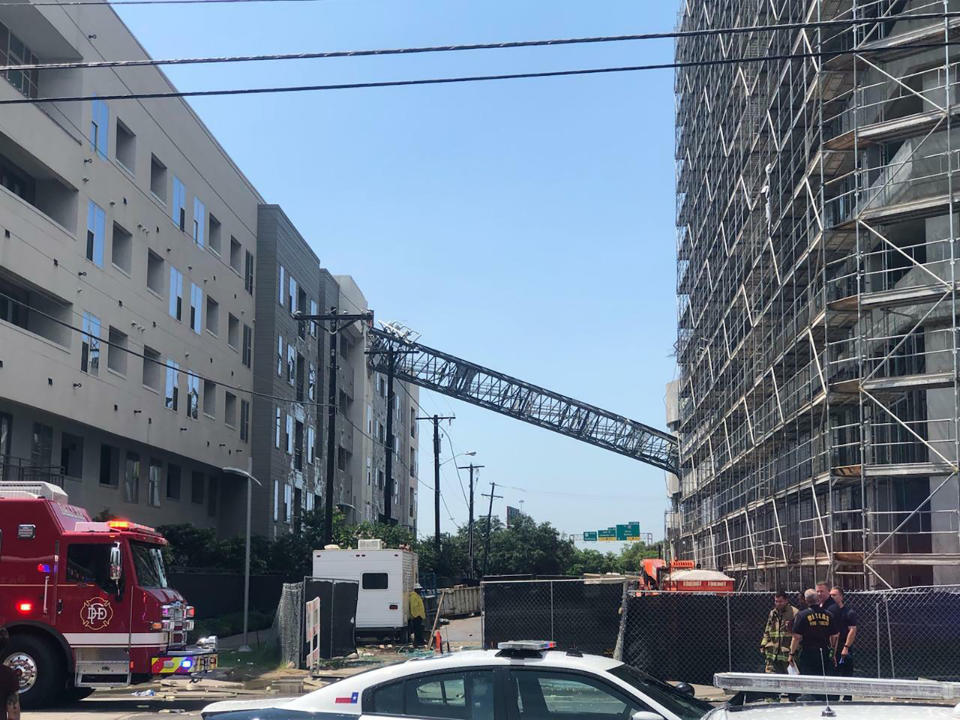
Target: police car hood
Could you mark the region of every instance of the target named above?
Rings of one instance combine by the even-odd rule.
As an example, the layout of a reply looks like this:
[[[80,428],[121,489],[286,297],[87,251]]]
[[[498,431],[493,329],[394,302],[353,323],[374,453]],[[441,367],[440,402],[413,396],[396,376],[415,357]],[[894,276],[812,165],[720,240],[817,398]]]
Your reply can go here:
[[[284,707],[290,702],[296,699],[296,697],[277,698],[265,698],[253,700],[233,700],[216,702],[206,706],[201,711],[202,718],[205,718],[220,714],[241,711],[257,710],[275,708],[279,709]]]

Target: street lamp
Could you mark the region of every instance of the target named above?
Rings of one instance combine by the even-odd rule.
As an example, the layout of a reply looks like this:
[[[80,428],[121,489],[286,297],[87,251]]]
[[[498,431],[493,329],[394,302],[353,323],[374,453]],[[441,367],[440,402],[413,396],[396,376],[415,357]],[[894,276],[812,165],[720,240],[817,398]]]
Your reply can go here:
[[[221,471],[226,474],[232,474],[247,477],[246,510],[245,566],[244,575],[244,599],[243,622],[243,643],[238,652],[251,652],[248,642],[249,589],[250,571],[251,537],[252,482],[256,482],[257,485],[262,487],[262,483],[247,471],[238,468],[224,467]]]
[[[456,459],[457,458],[463,456],[475,456],[477,453],[477,451],[469,451],[465,452],[456,454],[452,457],[440,463],[441,466]]]

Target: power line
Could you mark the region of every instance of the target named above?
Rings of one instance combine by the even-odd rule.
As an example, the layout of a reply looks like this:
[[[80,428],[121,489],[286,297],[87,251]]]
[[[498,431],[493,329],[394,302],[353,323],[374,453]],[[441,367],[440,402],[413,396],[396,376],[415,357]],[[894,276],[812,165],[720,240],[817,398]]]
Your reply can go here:
[[[496,42],[396,48],[225,56],[207,56],[182,58],[86,61],[73,61],[12,65],[0,65],[0,71],[17,70],[79,69],[232,63],[383,56],[539,47],[554,47],[585,44],[599,44],[760,32],[769,32],[798,29],[816,29],[835,26],[849,27],[873,23],[873,21],[860,19],[843,19],[837,20],[703,29],[605,36],[594,36],[537,40]],[[212,2],[313,2],[318,0],[129,0],[112,4],[158,4],[165,3],[180,4],[189,3],[200,4]],[[900,18],[904,20],[944,19],[960,16],[960,12],[918,14]],[[76,3],[48,3],[53,4],[109,4],[90,0]],[[21,3],[0,2],[0,7]],[[32,6],[48,4],[40,2]]]
[[[62,96],[31,98],[26,97],[0,100],[0,105],[39,104],[136,99],[156,99],[273,94],[437,85],[457,84],[494,81],[564,77],[715,66],[734,64],[815,58],[827,58],[845,55],[861,55],[897,51],[939,48],[958,45],[960,40],[934,43],[906,44],[892,47],[782,54],[752,57],[742,57],[639,65],[548,71],[383,81],[291,86],[270,86],[266,87],[184,91],[163,91],[140,93]]]
[[[461,475],[459,471],[459,467],[455,461],[454,464],[457,477],[465,504],[465,505],[469,506],[469,500],[468,502],[466,491],[462,481]],[[456,454],[449,434],[445,431],[441,430],[442,434],[447,438],[451,453],[451,459],[455,460]]]
[[[107,5],[111,6],[134,5],[180,5],[191,4],[195,5],[235,3],[266,3],[283,2],[292,3],[325,2],[327,0],[116,0],[112,1],[108,0],[66,0],[46,1],[42,0],[38,2],[30,2],[29,5],[33,7],[70,7]],[[24,6],[25,2],[17,2],[5,1],[0,3],[0,7]]]

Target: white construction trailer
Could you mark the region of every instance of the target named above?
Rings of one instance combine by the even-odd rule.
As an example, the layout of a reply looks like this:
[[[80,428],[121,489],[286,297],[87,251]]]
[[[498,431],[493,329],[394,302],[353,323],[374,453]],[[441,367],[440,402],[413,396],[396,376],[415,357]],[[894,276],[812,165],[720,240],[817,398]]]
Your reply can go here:
[[[394,636],[405,637],[409,615],[409,593],[413,590],[418,577],[418,563],[416,553],[408,550],[383,548],[380,540],[360,540],[358,549],[326,549],[313,551],[312,574],[313,578],[352,580],[358,582],[356,629],[358,635]]]

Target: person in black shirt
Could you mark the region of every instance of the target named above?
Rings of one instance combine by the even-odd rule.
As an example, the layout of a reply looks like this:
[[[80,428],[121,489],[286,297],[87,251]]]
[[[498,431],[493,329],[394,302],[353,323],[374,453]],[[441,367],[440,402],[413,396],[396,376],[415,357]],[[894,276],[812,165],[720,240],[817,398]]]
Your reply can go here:
[[[788,661],[796,666],[800,674],[821,676],[829,674],[833,668],[830,657],[831,638],[837,633],[833,615],[820,607],[817,591],[809,588],[804,594],[804,599],[808,607],[798,613],[793,624],[793,634]]]
[[[21,720],[19,699],[20,681],[20,675],[19,671],[0,663],[0,720]],[[5,657],[5,650],[9,640],[9,634],[6,628],[0,627],[0,657]]]
[[[839,587],[832,587],[831,596],[835,603],[833,613],[837,634],[833,639],[833,657],[836,675],[843,677],[852,677],[854,670],[854,658],[851,650],[857,635],[857,617],[852,607],[846,604],[843,590]]]
[[[818,605],[820,609],[833,613],[836,609],[835,602],[830,591],[830,587],[827,582],[823,581],[817,582],[815,587],[818,598]]]

